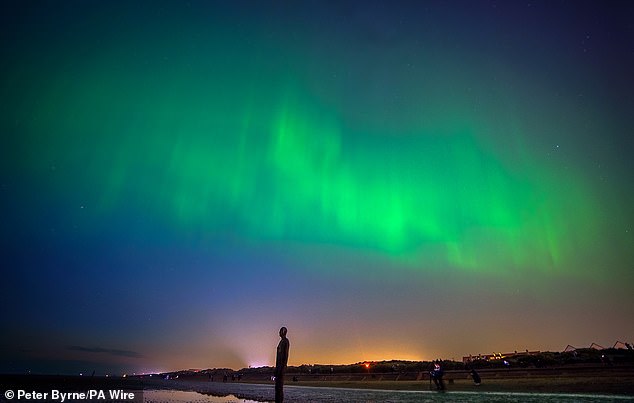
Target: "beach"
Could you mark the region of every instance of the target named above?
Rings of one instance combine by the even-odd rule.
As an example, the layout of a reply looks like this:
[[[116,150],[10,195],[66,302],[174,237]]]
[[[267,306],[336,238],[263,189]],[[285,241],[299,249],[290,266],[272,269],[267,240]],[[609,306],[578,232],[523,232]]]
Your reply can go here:
[[[410,390],[373,389],[361,384],[361,388],[345,387],[341,385],[306,386],[290,385],[285,388],[285,402],[324,402],[333,403],[356,402],[385,402],[402,403],[425,402],[506,402],[619,402],[634,401],[634,396],[591,393],[570,393],[536,392],[532,393],[508,391],[466,391],[454,389],[443,392],[429,391],[421,388]],[[177,381],[167,384],[160,381],[153,381],[145,384],[144,402],[152,403],[165,402],[176,403],[184,401],[211,402],[266,402],[274,400],[274,390],[272,384],[222,383],[199,384],[194,381]],[[200,395],[180,395],[179,391],[186,394],[195,391]],[[175,388],[167,390],[161,387]],[[382,385],[387,388],[392,385]]]
[[[465,371],[448,371],[445,381],[446,391],[438,393],[427,378],[410,380],[395,380],[392,374],[361,377],[357,375],[313,376],[288,374],[285,388],[288,401],[342,402],[347,401],[389,401],[400,402],[428,400],[436,402],[451,396],[450,401],[495,401],[509,401],[522,396],[519,401],[582,401],[634,401],[634,373],[630,367],[612,368],[588,368],[540,369],[509,371],[481,371],[482,385],[475,385]],[[222,396],[232,395],[240,398],[258,401],[273,400],[273,384],[269,379],[253,377],[234,382],[212,382],[200,377],[196,378],[169,380],[150,378],[143,378],[144,389],[166,389],[207,393]]]
[[[628,368],[596,369],[567,369],[567,373],[556,373],[555,369],[523,371],[482,371],[482,384],[478,386],[468,379],[463,371],[447,371],[446,391],[440,393],[431,387],[428,379],[410,380],[386,379],[395,375],[389,374],[363,377],[356,374],[343,374],[331,376],[313,376],[287,374],[285,390],[285,402],[326,402],[333,403],[356,402],[391,402],[395,403],[426,402],[589,402],[634,401],[634,374]],[[270,379],[243,377],[241,381],[212,381],[207,377],[198,376],[181,379],[165,379],[156,375],[122,378],[28,375],[2,375],[0,382],[5,389],[22,389],[42,391],[57,389],[68,391],[83,391],[91,389],[134,391],[136,397],[133,403],[174,403],[187,402],[210,403],[240,403],[268,402],[274,400],[274,386]],[[542,376],[549,371],[552,376],[548,377]]]

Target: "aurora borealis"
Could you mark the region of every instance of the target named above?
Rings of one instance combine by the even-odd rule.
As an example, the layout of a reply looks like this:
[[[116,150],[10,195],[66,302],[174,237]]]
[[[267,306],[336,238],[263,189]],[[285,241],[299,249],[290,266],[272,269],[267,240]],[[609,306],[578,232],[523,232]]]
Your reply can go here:
[[[1,127],[2,315],[7,330],[0,338],[0,371],[149,371],[272,364],[278,326],[289,327],[291,365],[389,359],[430,359],[509,350],[561,350],[566,346],[634,340],[632,297],[634,280],[632,138],[634,126],[634,7],[624,2],[171,2],[63,2],[27,1],[2,3]]]

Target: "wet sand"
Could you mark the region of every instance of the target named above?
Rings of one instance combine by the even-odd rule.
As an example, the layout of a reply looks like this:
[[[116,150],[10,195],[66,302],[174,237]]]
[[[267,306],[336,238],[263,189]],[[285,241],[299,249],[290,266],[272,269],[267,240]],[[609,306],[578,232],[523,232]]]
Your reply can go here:
[[[628,368],[606,370],[566,370],[553,375],[554,371],[493,371],[482,373],[482,384],[477,386],[462,372],[448,373],[446,381],[447,393],[438,393],[431,387],[428,379],[416,380],[416,373],[408,380],[396,380],[393,374],[363,379],[357,375],[311,376],[297,374],[299,381],[293,382],[293,374],[287,375],[286,392],[286,402],[382,402],[386,401],[402,403],[427,401],[432,402],[446,401],[463,402],[502,402],[511,401],[534,402],[555,402],[634,401],[634,371]],[[274,400],[274,385],[265,375],[234,382],[211,382],[205,375],[184,379],[166,380],[148,376],[124,379],[53,376],[0,376],[3,386],[36,386],[41,389],[54,387],[69,390],[82,390],[95,387],[107,389],[118,388],[129,390],[143,390],[149,392],[142,399],[147,402],[174,402],[190,399],[178,391],[205,393],[195,400],[202,402],[233,402],[242,399],[259,402]],[[167,397],[154,391],[175,391]],[[214,399],[204,396],[223,396],[227,399]],[[538,376],[548,372],[551,376]]]
[[[318,386],[294,383],[285,387],[285,401],[290,403],[299,402],[325,402],[332,403],[355,402],[391,402],[395,403],[432,402],[475,402],[479,403],[490,402],[555,402],[562,403],[628,401],[634,402],[634,395],[590,392],[583,392],[577,388],[574,393],[554,392],[558,387],[551,383],[543,384],[541,390],[528,393],[523,392],[525,386],[535,387],[540,382],[534,382],[530,385],[518,385],[493,382],[487,387],[470,387],[467,383],[455,382],[443,393],[429,390],[426,384],[397,381],[396,384],[389,382],[351,382],[339,383],[321,382]],[[153,401],[152,394],[154,390],[161,389],[195,391],[205,395],[226,396],[231,403],[235,397],[240,401],[268,402],[274,400],[274,388],[272,384],[252,384],[240,382],[229,383],[174,380],[174,381],[152,380],[144,383],[147,392],[145,398]]]
[[[447,380],[446,385],[447,392],[486,394],[496,393],[501,394],[520,393],[532,395],[545,394],[562,394],[594,396],[612,396],[634,400],[634,374],[613,375],[609,376],[598,374],[584,374],[584,376],[531,377],[515,378],[484,378],[482,384],[477,386],[468,378]],[[239,397],[261,401],[265,401],[273,398],[273,383],[268,381],[214,382],[199,380],[175,380],[145,379],[144,384],[145,389],[160,388],[179,390],[186,390],[221,394],[232,394]],[[348,389],[363,391],[426,392],[425,395],[435,391],[429,380],[415,381],[396,381],[358,380],[348,381],[324,379],[320,380],[286,382],[288,392],[305,389],[323,390],[325,397],[333,391]]]
[[[629,377],[617,377],[577,378],[573,377],[541,378],[534,377],[521,379],[485,379],[480,386],[475,385],[470,379],[454,380],[453,383],[445,382],[447,391],[490,392],[543,393],[584,393],[630,395],[634,397],[634,376]],[[349,382],[325,381],[289,383],[293,385],[336,388],[338,387],[349,388],[420,391],[425,390],[435,390],[434,386],[427,381],[353,381]]]
[[[392,391],[361,389],[327,388],[315,388],[294,386],[287,389],[285,395],[285,403],[382,403],[386,402],[395,403],[499,403],[516,402],[531,403],[573,403],[622,402],[634,401],[634,398],[610,395],[554,394],[543,394],[499,393],[453,392],[441,393],[425,391]],[[233,393],[222,397],[204,393],[167,390],[146,390],[143,403],[256,403],[273,400],[272,391],[269,397],[262,400],[255,400],[236,397]],[[236,384],[234,388],[249,387],[245,384]]]
[[[481,386],[475,385],[466,371],[447,371],[445,377],[447,391],[475,392],[530,393],[549,393],[598,394],[634,396],[634,367],[628,365],[611,367],[591,366],[493,370],[479,370],[482,380]],[[405,391],[426,391],[435,390],[429,379],[427,371],[418,373],[362,374],[336,374],[332,375],[286,374],[286,386],[367,389]],[[246,374],[240,382],[229,382],[225,385],[242,384],[272,385],[268,374],[252,375]],[[192,387],[206,387],[206,384],[215,384],[204,377],[179,379]],[[163,384],[167,387],[177,381],[167,381]],[[296,377],[298,381],[291,381]],[[214,382],[222,385],[222,382]],[[153,381],[163,382],[155,379]]]

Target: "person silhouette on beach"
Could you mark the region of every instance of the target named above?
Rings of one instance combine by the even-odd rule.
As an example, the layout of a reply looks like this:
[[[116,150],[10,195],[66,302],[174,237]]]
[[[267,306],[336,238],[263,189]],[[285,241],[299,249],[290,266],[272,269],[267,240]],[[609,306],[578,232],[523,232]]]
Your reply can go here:
[[[430,376],[434,383],[438,391],[445,391],[445,385],[443,379],[444,372],[442,368],[440,360],[436,360],[433,364],[433,368],[430,372]]]
[[[284,376],[288,360],[290,343],[286,336],[287,332],[287,327],[281,327],[279,333],[281,339],[277,347],[276,362],[276,366],[274,375],[275,379],[275,403],[281,403],[284,399],[283,388],[284,380]]]
[[[472,378],[475,385],[478,386],[481,384],[481,378],[479,374],[474,370],[476,369],[471,369],[470,373],[469,374]]]

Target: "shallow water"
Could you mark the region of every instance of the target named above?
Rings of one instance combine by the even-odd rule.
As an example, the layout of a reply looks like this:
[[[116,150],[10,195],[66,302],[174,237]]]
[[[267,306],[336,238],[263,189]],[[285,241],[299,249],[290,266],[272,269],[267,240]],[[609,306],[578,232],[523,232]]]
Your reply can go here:
[[[231,394],[226,396],[215,396],[196,392],[168,390],[146,390],[144,393],[144,403],[215,403],[258,403],[258,401],[239,398]]]
[[[533,403],[541,402],[552,403],[593,402],[634,402],[634,397],[622,396],[578,394],[545,394],[511,393],[446,392],[442,393],[426,391],[396,391],[332,388],[289,386],[285,388],[285,402],[292,403],[320,402],[331,403],[359,402],[370,403],[388,402],[392,403],[449,402],[474,402],[478,403],[491,402],[524,402]],[[254,403],[274,400],[274,391],[272,386],[239,384],[241,385],[232,385],[233,393],[227,394],[227,387],[222,392],[208,391],[214,395],[191,392],[168,390],[144,390],[144,403],[182,403],[186,402],[213,403]]]

